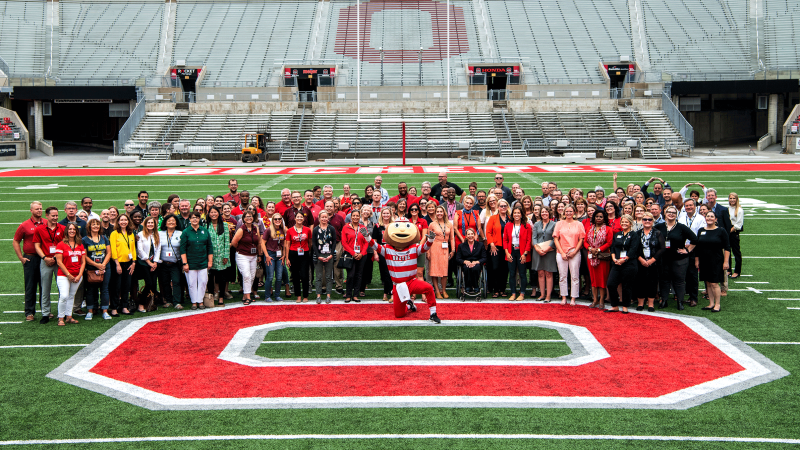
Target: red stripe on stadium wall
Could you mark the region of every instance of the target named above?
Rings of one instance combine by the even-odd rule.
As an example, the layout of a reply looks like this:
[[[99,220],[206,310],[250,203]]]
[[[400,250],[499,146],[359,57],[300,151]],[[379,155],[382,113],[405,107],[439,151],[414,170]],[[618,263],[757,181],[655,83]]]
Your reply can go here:
[[[126,176],[144,176],[219,175],[226,176],[249,175],[335,175],[358,174],[434,174],[444,171],[451,174],[466,173],[503,173],[507,174],[520,173],[593,173],[628,172],[759,172],[800,171],[800,163],[749,163],[747,164],[698,164],[618,165],[614,164],[600,165],[521,165],[443,166],[384,166],[362,167],[273,167],[239,168],[114,168],[16,169],[0,172],[0,177],[32,177],[107,176],[111,177]]]

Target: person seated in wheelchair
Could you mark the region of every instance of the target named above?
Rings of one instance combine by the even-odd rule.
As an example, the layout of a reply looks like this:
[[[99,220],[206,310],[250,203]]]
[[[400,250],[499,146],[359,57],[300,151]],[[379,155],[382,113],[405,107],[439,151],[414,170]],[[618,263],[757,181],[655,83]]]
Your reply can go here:
[[[466,229],[466,241],[462,242],[458,247],[455,256],[456,261],[461,270],[464,282],[464,291],[468,294],[478,293],[480,279],[484,264],[486,263],[486,252],[484,244],[476,239],[477,235],[474,229]]]

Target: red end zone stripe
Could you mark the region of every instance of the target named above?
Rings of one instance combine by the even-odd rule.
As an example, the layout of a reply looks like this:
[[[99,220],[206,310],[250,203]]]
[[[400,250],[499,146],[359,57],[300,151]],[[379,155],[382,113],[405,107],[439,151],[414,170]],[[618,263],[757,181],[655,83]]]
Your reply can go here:
[[[387,320],[392,316],[391,305],[323,305],[318,307],[262,306],[250,307],[244,315],[240,309],[188,316],[148,323],[92,368],[91,372],[178,398],[203,398],[383,396],[423,395],[456,396],[656,397],[742,371],[742,367],[679,320],[643,315],[604,314],[587,308],[529,304],[448,304],[440,306],[447,320],[546,320],[586,327],[609,354],[609,358],[575,367],[543,366],[423,366],[249,367],[218,359],[219,355],[239,329],[273,322],[357,320]],[[411,315],[411,319],[425,319],[427,311]]]
[[[577,173],[632,172],[727,172],[735,171],[762,172],[800,171],[800,163],[778,163],[730,164],[702,164],[618,165],[614,164],[602,165],[537,165],[521,166],[515,165],[499,166],[404,166],[346,167],[264,167],[242,168],[98,168],[34,169],[17,169],[0,172],[0,177],[51,177],[84,176],[170,176],[212,175],[232,176],[243,175],[304,175],[325,174],[329,175],[348,174],[433,174],[445,171],[450,174],[467,173]]]

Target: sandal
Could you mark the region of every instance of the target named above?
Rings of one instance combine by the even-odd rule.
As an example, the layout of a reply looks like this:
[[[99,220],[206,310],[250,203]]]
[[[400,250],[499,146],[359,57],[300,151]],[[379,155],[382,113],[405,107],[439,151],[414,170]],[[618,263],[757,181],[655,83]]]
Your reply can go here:
[[[193,303],[191,307],[192,310],[196,310],[198,309],[198,305],[194,303]]]
[[[66,325],[64,320],[63,318],[59,318],[58,320],[58,324],[56,325],[60,326],[64,326]]]
[[[218,303],[218,306],[224,307],[225,305],[224,301],[221,298]]]
[[[250,305],[251,301],[252,300],[247,299],[249,300],[243,300],[243,305],[248,306],[246,305]]]
[[[728,278],[735,279],[740,277],[740,274],[731,274]]]
[[[175,307],[176,310],[182,310],[184,309],[182,305],[180,304],[176,304]]]
[[[71,317],[66,317],[65,320],[66,323],[73,324],[77,324],[80,322]]]
[[[197,307],[201,310],[207,309],[205,308],[207,307],[203,304],[201,304]]]

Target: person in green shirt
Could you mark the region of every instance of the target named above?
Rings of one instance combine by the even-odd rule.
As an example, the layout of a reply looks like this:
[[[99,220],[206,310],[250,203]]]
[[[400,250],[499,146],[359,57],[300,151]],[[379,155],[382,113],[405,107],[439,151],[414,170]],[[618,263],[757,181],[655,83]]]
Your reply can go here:
[[[208,281],[208,269],[213,267],[214,252],[212,240],[208,228],[200,227],[201,213],[193,212],[189,215],[190,226],[183,231],[181,236],[180,251],[183,270],[186,274],[190,300],[193,310],[205,308],[202,302]]]
[[[220,293],[224,293],[226,289],[228,280],[226,271],[231,265],[229,258],[230,241],[231,239],[227,224],[224,220],[221,213],[220,208],[213,205],[208,210],[206,227],[211,238],[214,254],[219,256],[213,259],[214,264],[209,270],[209,282],[207,290],[214,295],[215,300],[220,306],[224,306],[224,296],[220,299]]]

